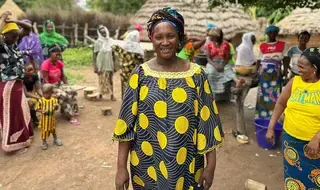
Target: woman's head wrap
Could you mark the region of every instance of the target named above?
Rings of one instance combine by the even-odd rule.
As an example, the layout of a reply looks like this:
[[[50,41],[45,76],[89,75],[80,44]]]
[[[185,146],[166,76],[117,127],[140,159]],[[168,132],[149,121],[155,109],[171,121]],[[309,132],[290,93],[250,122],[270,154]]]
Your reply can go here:
[[[307,49],[301,54],[306,57],[313,66],[317,71],[318,74],[320,74],[320,48],[318,47],[312,47]]]
[[[210,24],[210,23],[206,25],[206,29],[208,30],[212,30],[211,29],[216,27],[216,25],[214,24]]]
[[[279,33],[280,29],[279,27],[272,25],[271,25],[267,27],[266,30],[266,34],[270,32],[275,32]]]
[[[174,9],[170,8],[165,8],[159,10],[154,13],[153,14],[149,20],[148,23],[147,29],[149,38],[152,39],[153,32],[155,27],[160,23],[163,22],[167,22],[171,24],[171,25],[175,27],[179,37],[180,43],[180,45],[183,45],[185,36],[184,33],[184,20],[183,16]]]
[[[50,46],[48,50],[50,54],[51,53],[61,52],[63,50],[58,46],[60,45],[55,44],[51,46]]]
[[[1,33],[4,34],[10,32],[10,31],[19,30],[19,28],[17,24],[12,22],[13,23],[6,23],[3,28]]]

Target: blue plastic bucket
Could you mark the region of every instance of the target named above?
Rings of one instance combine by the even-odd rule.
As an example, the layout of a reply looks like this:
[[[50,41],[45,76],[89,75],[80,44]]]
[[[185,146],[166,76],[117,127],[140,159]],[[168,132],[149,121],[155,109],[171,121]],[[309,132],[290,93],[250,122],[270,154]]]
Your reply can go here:
[[[275,149],[278,144],[279,144],[279,140],[283,129],[283,125],[282,124],[278,122],[275,127],[275,144],[273,145],[268,142],[265,137],[266,133],[267,133],[268,127],[270,121],[269,119],[257,118],[259,119],[255,119],[254,124],[256,128],[256,132],[257,142],[260,147],[264,149],[269,149],[267,150]]]

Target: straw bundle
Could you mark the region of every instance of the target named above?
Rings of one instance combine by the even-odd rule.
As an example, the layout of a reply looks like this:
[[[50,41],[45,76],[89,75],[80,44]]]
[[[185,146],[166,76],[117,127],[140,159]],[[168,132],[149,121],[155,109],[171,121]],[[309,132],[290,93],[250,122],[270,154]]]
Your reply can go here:
[[[12,19],[16,19],[20,16],[24,14],[24,13],[18,5],[12,0],[6,0],[4,4],[1,6],[0,11],[0,15],[6,11],[11,11],[12,13],[11,19],[12,17]]]
[[[280,35],[296,35],[300,32],[304,30],[308,31],[312,34],[319,34],[320,32],[320,19],[319,21],[320,15],[320,9],[310,10],[312,9],[306,8],[299,8],[294,10],[291,14],[278,23],[277,26],[280,27]]]
[[[135,15],[131,20],[131,23],[134,24],[138,23],[143,25],[143,26],[146,31],[148,21],[153,12],[161,8],[167,7],[171,7],[176,9],[180,13],[184,16],[185,22],[185,29],[188,34],[198,36],[203,36],[206,30],[205,25],[209,23],[215,24],[223,29],[224,35],[227,40],[234,38],[238,34],[252,31],[256,31],[257,26],[257,22],[252,20],[250,16],[243,11],[240,6],[232,5],[228,8],[218,7],[212,9],[208,9],[208,0],[203,0],[195,5],[191,3],[185,3],[186,0],[148,0],[143,6]],[[149,40],[145,31],[143,39],[145,41],[149,41]]]

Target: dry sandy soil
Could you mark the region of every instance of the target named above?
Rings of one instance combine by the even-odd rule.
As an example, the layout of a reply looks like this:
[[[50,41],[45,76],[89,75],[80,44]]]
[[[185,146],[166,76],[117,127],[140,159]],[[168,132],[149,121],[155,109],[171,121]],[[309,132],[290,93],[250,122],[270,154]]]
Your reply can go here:
[[[40,149],[40,143],[39,130],[35,129],[35,135],[33,144],[26,153],[18,155],[7,155],[0,151],[0,190],[40,190],[71,189],[75,190],[90,189],[113,190],[116,167],[117,143],[113,142],[111,139],[114,126],[120,106],[120,101],[112,102],[107,100],[99,101],[90,101],[84,100],[82,91],[79,94],[79,104],[84,106],[79,117],[81,125],[77,127],[73,126],[58,115],[58,134],[64,143],[64,147],[59,147],[53,146],[50,139],[50,145],[48,150],[44,151]],[[231,102],[218,105],[224,129],[226,134],[224,146],[218,150],[217,165],[214,182],[212,190],[240,190],[244,189],[244,182],[249,178],[267,184],[269,190],[280,190],[283,188],[282,181],[282,157],[278,150],[272,151],[265,151],[257,146],[254,131],[252,123],[254,115],[254,110],[245,109],[247,126],[251,139],[249,145],[239,145],[236,140],[232,137],[231,130],[236,125],[235,114],[235,107]],[[96,86],[97,77],[92,72],[91,68],[86,68],[81,71],[72,71],[84,73],[85,77],[85,82],[78,85]],[[113,116],[102,116],[100,109],[103,106],[112,106],[113,110]],[[119,76],[115,75],[116,97],[120,99],[120,88]],[[247,101],[254,103],[254,92],[251,92]],[[269,154],[275,154],[277,157],[269,157]]]

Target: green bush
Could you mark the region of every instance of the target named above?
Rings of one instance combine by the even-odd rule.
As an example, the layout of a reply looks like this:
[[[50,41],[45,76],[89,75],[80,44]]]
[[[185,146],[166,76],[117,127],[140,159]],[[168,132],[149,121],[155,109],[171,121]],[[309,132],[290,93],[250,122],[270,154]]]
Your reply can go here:
[[[62,57],[63,55],[63,60],[66,67],[69,68],[71,67],[88,66],[92,65],[92,49],[88,47],[83,47],[81,48],[69,48],[64,51]]]

